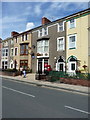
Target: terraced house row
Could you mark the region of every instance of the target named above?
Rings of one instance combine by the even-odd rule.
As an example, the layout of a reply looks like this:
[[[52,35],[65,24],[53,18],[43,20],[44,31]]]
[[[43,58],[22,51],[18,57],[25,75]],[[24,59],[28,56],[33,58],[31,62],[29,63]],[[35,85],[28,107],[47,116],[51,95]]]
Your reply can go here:
[[[20,69],[20,67],[23,67],[27,69],[32,69],[32,72],[40,71],[38,72],[43,73],[45,68],[45,64],[51,65],[51,69],[58,71],[66,71],[71,73],[75,73],[76,70],[80,70],[82,72],[86,71],[86,72],[90,73],[90,9],[87,9],[71,15],[70,15],[52,22],[48,19],[45,17],[42,18],[42,25],[33,29],[26,31],[22,33],[13,32],[11,33],[11,37],[7,38],[4,40],[2,40],[2,52],[1,65],[2,69],[6,69],[10,68],[11,69],[15,68]]]

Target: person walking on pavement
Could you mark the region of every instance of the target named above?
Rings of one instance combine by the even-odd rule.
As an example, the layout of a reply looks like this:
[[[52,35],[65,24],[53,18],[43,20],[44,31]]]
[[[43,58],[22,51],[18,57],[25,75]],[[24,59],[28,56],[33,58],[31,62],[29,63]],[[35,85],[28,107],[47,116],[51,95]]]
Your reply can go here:
[[[23,68],[21,66],[20,69],[20,73],[22,77],[23,72]]]
[[[24,68],[23,73],[24,76],[22,77],[26,78],[26,72]]]

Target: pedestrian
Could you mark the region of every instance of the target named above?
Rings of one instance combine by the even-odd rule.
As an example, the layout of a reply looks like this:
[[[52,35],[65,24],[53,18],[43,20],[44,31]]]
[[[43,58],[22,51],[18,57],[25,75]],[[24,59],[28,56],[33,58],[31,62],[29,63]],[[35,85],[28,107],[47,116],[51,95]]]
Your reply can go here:
[[[23,73],[24,76],[22,77],[26,78],[26,72],[24,68]]]
[[[21,66],[20,68],[20,73],[21,77],[23,73],[23,68]]]

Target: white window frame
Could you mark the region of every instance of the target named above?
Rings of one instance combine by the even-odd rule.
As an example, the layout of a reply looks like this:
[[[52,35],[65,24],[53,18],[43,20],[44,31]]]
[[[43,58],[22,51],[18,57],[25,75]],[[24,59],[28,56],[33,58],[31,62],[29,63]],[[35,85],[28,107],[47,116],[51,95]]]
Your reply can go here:
[[[76,28],[76,19],[72,18],[74,19],[74,27],[71,27],[70,19],[68,22],[69,28],[70,29]],[[71,18],[71,20],[72,20],[72,19]]]
[[[11,47],[10,56],[14,56],[14,48],[12,48]],[[12,50],[13,49],[13,53]]]
[[[57,27],[58,25],[57,30],[59,32],[63,32],[64,31],[64,25],[65,21],[62,21],[61,22],[57,23]],[[63,30],[62,31],[58,28],[63,27]],[[60,26],[60,23],[62,22],[63,24],[63,26]]]
[[[5,57],[3,56],[7,57],[8,56],[9,52],[9,49],[7,48],[2,48],[2,56]],[[8,50],[8,52],[5,51]],[[7,52],[7,56],[6,55]]]
[[[2,62],[4,62],[4,68],[4,70],[7,65],[7,68],[8,70],[8,60],[4,60],[4,61],[2,59],[1,64],[2,67]],[[5,64],[6,61],[7,63],[7,64]]]
[[[58,37],[57,40],[57,51],[62,51],[65,50],[65,38],[63,37]],[[59,40],[62,39],[63,39],[63,49],[61,50],[60,49],[58,45],[59,45]]]
[[[5,42],[4,46],[8,46],[8,41],[5,41]]]
[[[12,60],[10,63],[10,67],[11,69],[15,68],[14,67],[14,64]],[[13,66],[12,68],[11,67],[11,63]]]
[[[42,72],[44,72],[44,70],[45,66],[44,68],[45,59],[43,57],[42,62]],[[37,60],[37,72],[38,70],[38,58]],[[49,58],[48,60],[48,65],[49,63]]]
[[[24,42],[25,40],[25,35],[23,33],[21,36],[21,41]]]
[[[17,56],[18,54],[18,47],[15,47],[14,50],[14,55]],[[17,55],[15,55],[15,48],[17,48]]]
[[[72,72],[75,73],[76,69],[76,61],[69,61],[68,66],[69,70],[68,68],[68,72]],[[75,64],[75,70],[71,70],[71,64]]]
[[[68,49],[76,49],[77,47],[76,46],[77,38],[77,34],[71,34],[73,35],[68,35],[68,45]],[[75,36],[75,46],[73,47],[70,46],[70,39],[69,38],[72,37]]]
[[[14,40],[12,38],[11,43],[11,45],[14,44]]]
[[[23,36],[25,36],[25,41],[29,40],[28,39],[28,33],[27,33]],[[26,40],[26,36],[27,34],[27,38]]]
[[[38,30],[38,37],[47,36],[48,35],[48,27],[42,28],[40,30]],[[46,34],[45,34],[45,31],[46,31]],[[40,35],[41,33],[42,35]],[[46,30],[45,30],[46,29]]]
[[[41,53],[39,54],[44,53],[48,53],[49,52],[49,40],[41,40],[41,41],[37,41],[37,43],[38,45],[38,42],[41,42],[43,44],[40,46],[37,45],[37,49],[37,53]],[[48,50],[48,51],[46,51],[44,50],[45,46],[45,41],[48,41],[48,46],[47,44]],[[41,48],[42,50],[43,51],[39,51],[38,49],[39,47],[43,47]]]

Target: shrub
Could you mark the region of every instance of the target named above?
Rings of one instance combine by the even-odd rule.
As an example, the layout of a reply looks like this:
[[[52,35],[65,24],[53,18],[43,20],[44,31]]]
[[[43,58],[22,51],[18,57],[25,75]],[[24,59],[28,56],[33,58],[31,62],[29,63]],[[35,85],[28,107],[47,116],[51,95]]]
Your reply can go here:
[[[15,69],[6,69],[2,71],[13,72],[17,72],[18,70],[14,68]]]

